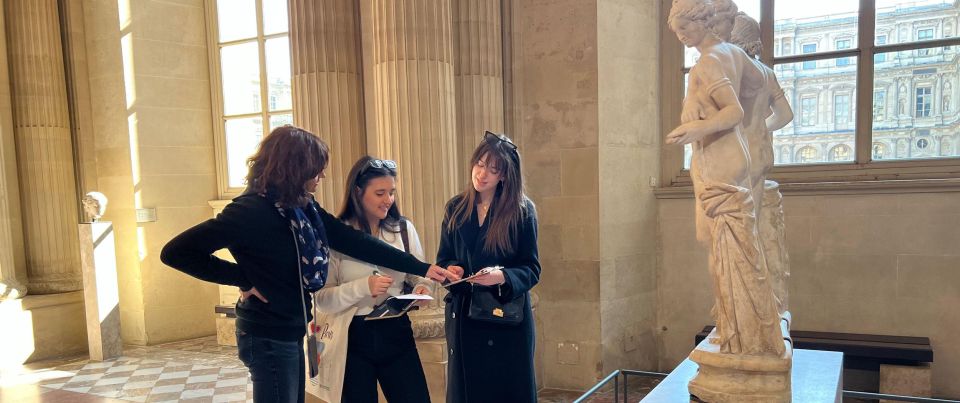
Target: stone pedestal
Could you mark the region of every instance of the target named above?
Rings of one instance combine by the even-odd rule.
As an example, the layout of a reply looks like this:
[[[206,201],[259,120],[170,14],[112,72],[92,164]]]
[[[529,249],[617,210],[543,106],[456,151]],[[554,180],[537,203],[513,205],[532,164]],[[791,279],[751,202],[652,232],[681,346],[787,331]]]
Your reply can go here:
[[[441,337],[425,339],[418,339],[416,342],[421,362],[427,382],[431,400],[432,403],[444,403],[446,395],[448,352],[446,339],[442,336]]]
[[[880,364],[879,387],[879,392],[883,394],[889,394],[905,396],[924,397],[931,397],[932,389],[931,367],[928,363],[922,365],[910,366]],[[890,402],[894,402],[889,400],[881,400],[881,403]]]
[[[237,347],[235,318],[229,317],[225,317],[227,316],[220,313],[216,319],[217,339],[218,345]]]
[[[778,357],[720,353],[720,345],[710,342],[719,338],[715,328],[707,338],[700,343],[690,355],[690,359],[700,365],[698,373],[690,382],[689,387],[690,393],[707,402],[717,403],[726,402],[790,402],[792,347],[786,340],[784,354]]]
[[[111,222],[79,223],[79,236],[87,335],[90,359],[100,361],[120,356],[122,352],[122,341],[121,336],[115,240],[113,226]]]
[[[791,394],[788,398],[795,403],[840,403],[842,399],[843,384],[842,379],[843,354],[838,352],[819,351],[815,350],[794,349],[790,382],[792,386]],[[689,381],[696,376],[699,368],[697,364],[688,358],[677,367],[640,402],[645,403],[672,403],[693,401],[688,386]],[[737,395],[732,401],[746,402],[751,400]]]

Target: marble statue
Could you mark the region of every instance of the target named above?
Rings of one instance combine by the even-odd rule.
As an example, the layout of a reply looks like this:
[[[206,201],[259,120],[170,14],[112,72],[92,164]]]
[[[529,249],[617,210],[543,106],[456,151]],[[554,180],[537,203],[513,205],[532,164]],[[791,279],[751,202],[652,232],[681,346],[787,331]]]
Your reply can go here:
[[[777,182],[766,180],[767,175],[774,165],[773,132],[787,125],[794,117],[791,107],[786,99],[773,70],[758,60],[760,48],[760,27],[756,20],[741,12],[731,17],[732,25],[731,43],[741,48],[754,62],[763,75],[763,81],[745,85],[739,96],[741,104],[744,108],[744,126],[751,162],[752,194],[754,198],[762,258],[762,262],[767,268],[777,301],[778,312],[789,324],[791,316],[788,310],[789,300],[787,285],[789,274],[789,260],[786,248],[782,199]]]
[[[723,40],[715,31],[732,31],[736,7],[720,1],[729,29],[720,26],[714,2],[710,0],[673,0],[667,23],[685,46],[697,48],[702,56],[689,72],[688,89],[681,114],[681,125],[669,133],[664,141],[668,144],[692,144],[693,151],[690,172],[694,187],[698,238],[710,249],[709,268],[715,300],[712,313],[717,327],[707,340],[691,353],[690,359],[699,365],[698,374],[687,386],[692,394],[707,402],[762,401],[790,401],[789,383],[792,349],[785,341],[779,311],[758,236],[757,215],[764,182],[757,179],[768,169],[757,155],[762,147],[751,150],[750,140],[762,132],[764,137],[770,136],[765,120],[771,116],[779,87],[762,65],[738,47]],[[772,149],[768,154],[772,166]]]
[[[105,195],[99,192],[89,192],[81,200],[85,214],[90,222],[97,222],[104,215],[107,204],[107,199]]]

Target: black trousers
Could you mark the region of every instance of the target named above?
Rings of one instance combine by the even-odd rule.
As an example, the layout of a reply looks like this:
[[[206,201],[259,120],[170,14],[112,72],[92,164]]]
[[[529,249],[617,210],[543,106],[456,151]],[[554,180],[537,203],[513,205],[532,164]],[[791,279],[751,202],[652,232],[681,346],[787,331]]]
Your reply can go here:
[[[362,316],[355,316],[349,328],[348,345],[342,396],[342,403],[374,403],[378,402],[377,385],[378,381],[388,403],[426,403],[430,401],[427,385],[415,343],[409,318],[405,315],[397,318],[368,321],[364,321]]]

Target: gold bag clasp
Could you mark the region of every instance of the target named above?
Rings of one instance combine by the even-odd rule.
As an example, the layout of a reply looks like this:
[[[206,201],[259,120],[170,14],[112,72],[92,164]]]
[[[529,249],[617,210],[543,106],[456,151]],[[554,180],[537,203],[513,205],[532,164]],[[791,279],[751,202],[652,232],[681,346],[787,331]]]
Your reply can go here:
[[[504,313],[502,309],[498,308],[495,308],[492,313],[495,316],[500,317],[504,317]]]

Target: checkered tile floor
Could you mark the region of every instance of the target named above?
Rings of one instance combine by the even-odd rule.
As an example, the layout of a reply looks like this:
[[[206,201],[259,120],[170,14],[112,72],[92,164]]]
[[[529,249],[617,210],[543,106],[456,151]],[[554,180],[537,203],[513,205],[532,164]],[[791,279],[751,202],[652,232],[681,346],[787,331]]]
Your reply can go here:
[[[44,388],[56,389],[127,401],[142,402],[239,402],[252,401],[248,371],[237,358],[236,347],[217,346],[215,338],[205,338],[148,347],[126,346],[123,357],[103,362],[80,361],[51,368],[64,376],[40,381],[39,385]]]

